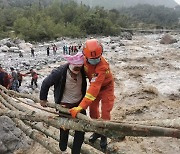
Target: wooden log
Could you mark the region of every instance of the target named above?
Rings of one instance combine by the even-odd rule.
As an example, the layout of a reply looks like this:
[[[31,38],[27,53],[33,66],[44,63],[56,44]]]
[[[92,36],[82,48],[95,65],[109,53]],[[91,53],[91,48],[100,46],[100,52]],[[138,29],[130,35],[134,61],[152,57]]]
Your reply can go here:
[[[35,141],[39,143],[48,150],[54,154],[61,154],[61,150],[60,152],[59,147],[54,145],[55,144],[50,144],[50,143],[49,139],[45,137],[36,131],[32,130],[31,127],[26,126],[21,120],[13,119],[13,120],[20,129],[28,136]]]
[[[59,142],[59,134],[54,134],[49,131],[43,127],[40,127],[26,120],[23,120],[24,123],[28,125],[32,128],[37,130],[43,133],[47,136],[49,136]],[[87,146],[83,145],[82,144],[81,153],[84,154],[91,154],[91,152],[95,154],[99,154],[102,153],[98,150],[94,149],[94,148],[89,146],[87,149]],[[0,96],[0,101],[3,102],[4,105],[8,107],[8,108],[12,110],[17,111],[17,109],[8,103],[7,104],[6,99],[5,101],[1,95]],[[68,145],[68,146],[72,148],[73,141],[71,140],[69,140]],[[15,105],[16,107],[16,104],[12,104]],[[28,113],[30,113],[29,111]]]
[[[8,90],[4,87],[0,85],[0,89],[1,89],[7,93],[8,94],[12,96],[12,97],[16,97],[27,98],[32,100],[36,103],[39,103],[40,101],[38,98],[29,94],[25,94],[16,92],[17,91]],[[70,109],[65,108],[58,104],[52,103],[47,103],[47,106],[53,108],[57,109],[59,111],[68,115],[70,115],[69,110]],[[80,113],[77,115],[77,118],[84,120],[91,121],[91,119],[84,115]],[[9,99],[7,96],[5,97],[8,99]]]
[[[122,132],[118,133],[118,137],[119,137],[121,133],[122,137],[123,135],[130,136],[167,136],[176,137],[177,130],[173,130],[176,132],[172,132],[174,131],[170,129],[162,130],[165,129],[165,128],[149,126],[146,126],[134,124],[120,123],[106,122],[102,121],[102,122],[94,120],[89,120],[89,119],[86,121],[80,121],[77,123],[82,123],[84,126],[80,128],[79,127],[77,124],[75,127],[71,128],[70,124],[68,124],[65,122],[63,122],[63,126],[68,126],[68,128],[73,129],[79,130],[80,129],[86,131],[91,131],[93,127],[94,128],[96,128],[92,131],[102,134],[103,134],[112,138],[113,138],[114,134],[117,134],[117,131],[121,131]],[[89,129],[86,128],[89,127]],[[110,129],[111,131],[111,132],[109,131]],[[60,123],[62,123],[61,121]]]
[[[21,121],[16,118],[11,119],[15,122],[16,126],[20,128],[25,134],[34,140],[39,143],[44,147],[51,152],[55,154],[59,154],[61,153],[60,150],[53,145],[50,145],[48,139],[43,136],[39,133],[35,131],[34,131],[29,127],[24,124],[25,123]],[[7,112],[13,112],[11,111],[12,110],[17,110],[16,108],[6,102],[0,94],[0,100],[4,105],[5,106],[9,108],[7,109],[6,107],[5,110]],[[24,120],[25,122],[29,123],[31,122],[29,122],[25,120]]]
[[[161,124],[161,120],[158,121],[146,122],[145,121],[136,123],[139,124],[146,124],[159,126],[163,127],[164,125],[164,127],[175,128],[179,128],[179,120],[166,120],[162,121],[162,122]],[[10,95],[14,94],[12,95],[21,97],[25,98],[28,98],[34,100],[37,104],[40,100],[39,99],[29,94],[24,94],[18,93],[14,91],[7,90],[7,89],[0,85],[0,89],[1,89],[7,93],[12,94]],[[68,109],[64,108],[58,104],[52,103],[48,103],[48,107],[54,108],[60,111],[61,112],[69,115],[69,113]],[[88,121],[92,123],[96,122],[95,121],[82,114],[79,113],[77,116],[78,119],[80,119]],[[111,123],[107,124],[109,125],[113,124]],[[130,123],[132,122],[128,122],[126,123]],[[8,100],[8,97],[7,98]],[[99,123],[98,124],[99,126]]]
[[[134,124],[126,124],[119,125],[119,122],[116,126],[116,123],[113,128],[108,126],[107,121],[103,128],[101,123],[101,127],[96,127],[93,125],[86,123],[83,121],[76,121],[76,122],[71,119],[65,118],[56,117],[40,115],[35,113],[33,114],[28,115],[21,112],[13,112],[15,111],[7,112],[1,109],[0,114],[0,115],[4,115],[8,116],[12,118],[16,118],[24,120],[29,120],[48,123],[47,124],[59,129],[60,127],[63,128],[63,127],[69,129],[77,130],[87,132],[95,132],[106,136],[110,138],[113,138],[118,139],[119,137],[126,136],[144,136],[142,137],[162,136],[178,138],[180,138],[180,130],[176,129],[168,128],[156,127],[150,126],[146,126]]]
[[[11,90],[8,90],[4,87],[0,85],[0,89],[3,91],[4,91],[9,94],[23,98],[28,98],[32,100],[36,103],[40,102],[39,101],[39,99],[37,97],[30,94],[19,93],[15,91]]]
[[[30,123],[31,122],[26,121],[25,124],[29,125],[30,127],[39,131],[45,134],[45,135],[50,137],[59,142],[59,133],[53,133],[46,129],[46,128],[38,126],[38,125]],[[99,154],[101,153],[100,151],[95,149],[95,148],[89,146],[88,148],[83,144],[81,149],[81,153],[84,154],[91,154],[91,153],[95,154]],[[72,150],[73,140],[69,140],[68,143],[68,148],[69,146]]]
[[[165,127],[169,128],[173,128],[180,129],[180,118],[176,118],[178,119],[172,119],[158,120],[153,120],[141,121],[137,121],[129,122],[127,123],[135,124],[139,124],[153,126],[151,125],[156,126]]]
[[[57,135],[55,135],[51,133],[46,129],[43,127],[38,127],[38,126],[33,124],[26,120],[23,120],[24,123],[30,126],[31,126],[31,128],[35,129],[43,133],[47,136],[49,136],[58,141],[59,141],[59,135],[55,134]],[[99,154],[101,152],[96,150],[101,150],[100,147],[99,145],[98,147],[98,144],[95,144],[96,145],[93,149],[92,146],[93,147],[94,144],[92,144],[90,142],[89,143],[87,138],[85,138],[85,139],[85,143],[91,145],[92,147],[90,147],[87,149],[86,146],[82,146],[82,153],[87,154],[85,153],[89,153],[93,151],[93,153],[95,153]],[[12,104],[16,107],[14,107],[8,103],[7,104],[6,99],[5,101],[1,95],[0,96],[0,101],[4,103],[3,104],[11,110],[17,111],[17,109],[20,109],[20,111],[22,111],[21,108],[19,108],[15,105],[17,104]],[[69,142],[68,145],[70,147],[71,145],[71,148],[73,143]],[[73,137],[73,133],[69,133],[72,135]],[[30,113],[29,111],[28,113]]]
[[[100,151],[102,151],[102,149],[100,147],[100,140],[98,139],[92,144],[93,143],[89,142],[89,135],[88,137],[85,133],[84,143],[89,145]],[[74,131],[71,131],[69,132],[71,136],[74,136]]]
[[[17,103],[10,97],[6,94],[1,91],[0,92],[0,97],[1,95],[0,100],[1,100],[5,103],[7,107],[13,110],[15,110],[11,108],[13,107],[12,106],[16,109],[21,111],[24,112],[30,112],[28,113],[35,112],[25,107],[20,105]],[[6,103],[7,100],[8,103]],[[3,100],[4,98],[4,102]]]

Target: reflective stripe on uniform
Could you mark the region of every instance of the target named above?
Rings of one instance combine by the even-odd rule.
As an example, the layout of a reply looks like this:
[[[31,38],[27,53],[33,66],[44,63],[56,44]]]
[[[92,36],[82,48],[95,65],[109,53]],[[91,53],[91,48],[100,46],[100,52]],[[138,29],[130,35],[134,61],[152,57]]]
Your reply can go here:
[[[109,74],[110,73],[109,68],[107,71],[106,69],[106,74]]]
[[[93,101],[96,99],[94,96],[88,93],[86,93],[85,97]]]

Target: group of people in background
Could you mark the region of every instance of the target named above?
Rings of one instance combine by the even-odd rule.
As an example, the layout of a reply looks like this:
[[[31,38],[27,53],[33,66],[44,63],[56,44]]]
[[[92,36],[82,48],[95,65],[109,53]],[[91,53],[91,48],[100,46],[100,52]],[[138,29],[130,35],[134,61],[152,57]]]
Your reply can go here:
[[[63,54],[66,55],[64,54],[72,55],[76,54],[80,49],[82,45],[80,44],[78,45],[69,45],[71,46],[65,45],[63,47]]]
[[[67,46],[69,45],[64,45],[63,48],[63,55],[69,54],[67,55],[73,55],[77,53],[79,50],[80,52],[80,50],[82,46],[82,44],[77,44],[79,45],[71,45]],[[50,56],[50,50],[52,50],[52,54],[55,56],[56,56],[58,48],[57,48],[56,44],[52,44],[51,46],[49,45],[47,46],[46,51],[46,55],[49,56]],[[32,47],[30,47],[30,49],[31,57],[35,57],[35,49]],[[19,51],[19,56],[20,58],[25,56],[23,54],[22,51]]]
[[[57,52],[57,47],[54,43],[52,46],[53,54],[55,56]],[[47,56],[50,56],[50,46],[48,46],[46,50],[47,52]]]
[[[27,76],[29,73],[31,76],[31,85],[30,85],[33,90],[34,84],[36,88],[38,87],[37,83],[38,75],[33,69],[30,69],[30,71],[24,74],[23,74],[18,70],[16,70],[12,67],[10,67],[10,69],[11,73],[6,73],[8,72],[1,67],[3,66],[0,66],[0,85],[4,86],[5,88],[19,92],[19,88],[21,85],[23,80],[23,76]]]

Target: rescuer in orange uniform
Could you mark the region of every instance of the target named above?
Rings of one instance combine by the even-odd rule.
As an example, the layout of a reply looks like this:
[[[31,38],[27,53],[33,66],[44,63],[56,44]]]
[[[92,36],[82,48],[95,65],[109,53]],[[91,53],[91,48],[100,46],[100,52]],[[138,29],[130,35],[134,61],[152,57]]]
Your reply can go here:
[[[91,40],[87,40],[83,48],[83,53],[85,57],[84,63],[84,67],[87,78],[88,77],[90,84],[85,96],[81,102],[78,107],[75,107],[71,109],[70,110],[71,116],[75,118],[78,112],[79,113],[82,109],[86,109],[89,105],[90,114],[90,118],[97,119],[101,117],[104,120],[110,120],[110,113],[113,107],[114,103],[114,80],[107,61],[102,57],[103,49],[102,45],[95,39],[89,39]],[[97,138],[101,137],[101,139],[100,144],[101,148],[105,150],[107,146],[107,137],[101,135],[96,133],[95,132],[92,136],[91,134],[89,141],[93,143],[95,142]],[[99,106],[101,100],[101,115],[99,111]]]

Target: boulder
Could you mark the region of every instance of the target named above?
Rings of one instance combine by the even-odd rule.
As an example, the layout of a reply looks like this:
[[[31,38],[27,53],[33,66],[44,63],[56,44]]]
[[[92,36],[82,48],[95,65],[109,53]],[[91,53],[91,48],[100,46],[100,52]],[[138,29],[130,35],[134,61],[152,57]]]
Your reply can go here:
[[[20,46],[18,47],[26,52],[27,50],[29,52],[31,47],[32,47],[34,46],[30,43],[21,43],[17,45]]]
[[[172,35],[166,34],[165,34],[160,41],[160,44],[172,44],[177,42],[178,41],[171,36]]]
[[[9,43],[11,39],[10,38],[7,38],[0,40],[0,45],[5,45],[8,41]]]
[[[3,154],[7,154],[12,153],[18,149],[28,148],[30,144],[31,141],[25,136],[20,129],[16,127],[15,123],[8,117],[4,116],[1,116],[0,119],[0,137],[0,153]]]
[[[5,52],[7,52],[9,50],[9,46],[8,48],[5,44],[4,46],[0,47],[0,51]]]
[[[11,52],[19,53],[19,48],[17,47],[10,47],[8,51]]]
[[[18,38],[17,38],[13,40],[13,43],[17,44],[24,43],[25,43],[25,41]]]
[[[121,36],[122,39],[128,40],[132,40],[132,34],[129,32],[122,32],[120,36]]]

